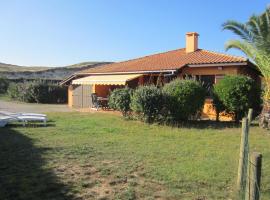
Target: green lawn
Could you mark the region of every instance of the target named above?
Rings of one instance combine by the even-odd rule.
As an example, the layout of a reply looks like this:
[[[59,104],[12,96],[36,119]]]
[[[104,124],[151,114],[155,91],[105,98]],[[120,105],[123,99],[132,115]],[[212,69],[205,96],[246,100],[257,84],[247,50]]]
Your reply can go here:
[[[0,100],[10,101],[11,100],[9,96],[6,94],[0,94]]]
[[[233,198],[236,178],[239,152],[240,136],[241,129],[227,124],[212,125],[206,122],[191,123],[188,127],[174,128],[155,125],[148,125],[135,121],[127,121],[118,116],[108,114],[72,113],[50,113],[48,117],[51,121],[48,127],[40,127],[30,126],[25,128],[18,126],[0,129],[0,199],[114,199],[228,199]],[[262,195],[262,199],[270,199],[270,133],[255,126],[251,128],[250,142],[251,149],[263,153]]]

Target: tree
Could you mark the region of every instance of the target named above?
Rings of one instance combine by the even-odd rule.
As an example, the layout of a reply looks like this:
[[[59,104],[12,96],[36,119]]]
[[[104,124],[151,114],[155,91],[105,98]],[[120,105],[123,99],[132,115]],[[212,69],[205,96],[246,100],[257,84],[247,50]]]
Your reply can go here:
[[[223,24],[223,29],[229,30],[240,37],[242,39],[240,40],[231,40],[226,44],[226,48],[228,49],[233,48],[239,49],[249,56],[252,59],[256,59],[255,55],[256,51],[261,51],[267,54],[268,55],[270,55],[270,7],[268,7],[265,11],[265,12],[260,15],[252,15],[249,20],[245,23],[238,22],[233,20],[229,20]]]
[[[226,50],[233,48],[241,50],[244,53],[253,61],[255,62],[259,70],[264,77],[265,84],[264,91],[264,100],[263,113],[270,111],[270,6],[260,15],[252,15],[246,23],[243,23],[232,20],[229,20],[222,25],[223,29],[232,31],[235,34],[240,37],[240,40],[229,40],[226,44]]]

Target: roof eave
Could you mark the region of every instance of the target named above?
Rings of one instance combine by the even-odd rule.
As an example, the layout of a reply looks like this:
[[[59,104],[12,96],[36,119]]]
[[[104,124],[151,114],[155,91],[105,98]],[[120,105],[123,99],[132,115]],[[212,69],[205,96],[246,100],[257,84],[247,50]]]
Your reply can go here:
[[[240,62],[227,62],[223,63],[225,62],[217,63],[204,63],[192,64],[188,64],[185,66],[192,67],[207,67],[222,66],[243,66],[248,65],[248,60]]]
[[[172,69],[168,70],[155,70],[143,71],[139,71],[121,72],[105,72],[101,73],[89,72],[79,72],[72,75],[68,77],[59,83],[61,85],[68,85],[68,83],[79,76],[94,75],[108,75],[125,74],[145,74],[162,73],[169,73],[174,74],[179,69]]]
[[[170,69],[168,70],[156,70],[140,71],[134,71],[118,72],[86,72],[76,73],[76,75],[104,75],[121,74],[139,74],[144,73],[142,74],[158,73],[173,73],[177,71],[179,69]]]

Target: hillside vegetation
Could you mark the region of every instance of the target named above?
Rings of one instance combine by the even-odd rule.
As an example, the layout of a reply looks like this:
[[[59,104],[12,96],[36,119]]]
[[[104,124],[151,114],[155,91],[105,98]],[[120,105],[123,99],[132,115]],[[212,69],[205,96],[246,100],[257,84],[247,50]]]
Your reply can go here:
[[[22,66],[14,65],[10,64],[0,63],[0,76],[3,76],[8,78],[9,79],[42,79],[59,80],[63,80],[64,78],[69,76],[79,71],[99,66],[104,64],[108,64],[110,62],[83,62],[81,63],[76,64],[60,67],[55,67],[33,66],[30,67],[26,66]]]

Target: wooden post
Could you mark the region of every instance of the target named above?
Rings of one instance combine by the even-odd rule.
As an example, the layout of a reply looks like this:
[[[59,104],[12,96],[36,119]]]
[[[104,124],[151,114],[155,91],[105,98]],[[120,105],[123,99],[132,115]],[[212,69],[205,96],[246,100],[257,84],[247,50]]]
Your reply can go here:
[[[242,121],[242,132],[241,136],[240,153],[238,170],[237,185],[237,189],[239,193],[244,193],[244,190],[246,186],[246,180],[248,161],[248,135],[249,131],[248,120],[247,118],[243,118]]]
[[[248,111],[248,124],[250,125],[252,121],[253,111],[253,110],[251,107]]]
[[[249,195],[249,200],[259,200],[260,196],[260,187],[261,177],[262,159],[262,154],[255,152],[253,152],[250,156],[250,178]]]

